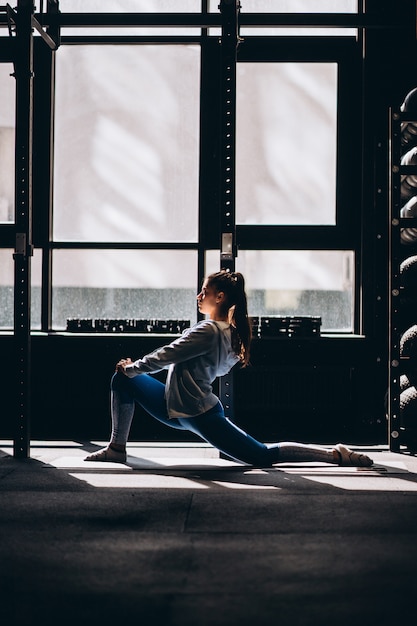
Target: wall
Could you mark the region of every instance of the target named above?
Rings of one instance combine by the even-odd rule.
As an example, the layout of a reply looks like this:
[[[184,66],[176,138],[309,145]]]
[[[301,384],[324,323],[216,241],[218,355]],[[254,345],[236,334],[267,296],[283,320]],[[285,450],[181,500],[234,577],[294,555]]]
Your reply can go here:
[[[325,443],[340,440],[361,443],[387,443],[384,404],[386,373],[382,365],[376,366],[371,342],[360,337],[322,337],[316,339],[272,339],[254,340],[250,367],[236,372],[234,378],[235,422],[255,436],[267,441],[290,439]],[[136,358],[173,338],[165,336],[64,335],[35,335],[32,339],[32,401],[31,434],[33,439],[62,439],[99,440],[108,438],[110,425],[109,410],[109,383],[116,361],[125,355]],[[3,357],[0,366],[3,403],[0,439],[13,437],[16,411],[14,404],[13,377],[14,342],[12,336],[0,336],[0,344]],[[167,429],[138,409],[131,433],[132,440],[195,440],[194,436]]]

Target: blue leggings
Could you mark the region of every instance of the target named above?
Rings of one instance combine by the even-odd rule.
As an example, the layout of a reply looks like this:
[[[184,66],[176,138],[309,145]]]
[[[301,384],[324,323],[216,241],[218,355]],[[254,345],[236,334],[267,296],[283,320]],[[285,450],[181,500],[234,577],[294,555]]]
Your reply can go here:
[[[315,446],[290,442],[282,442],[267,445],[256,440],[234,424],[225,415],[220,401],[215,407],[203,414],[188,418],[169,418],[164,394],[166,385],[148,374],[142,374],[130,379],[122,373],[117,373],[113,376],[111,384],[112,442],[123,445],[127,442],[134,413],[135,403],[139,405],[154,418],[172,428],[192,432],[228,456],[238,461],[259,467],[269,467],[276,463],[292,461],[314,461],[336,463],[331,450]]]

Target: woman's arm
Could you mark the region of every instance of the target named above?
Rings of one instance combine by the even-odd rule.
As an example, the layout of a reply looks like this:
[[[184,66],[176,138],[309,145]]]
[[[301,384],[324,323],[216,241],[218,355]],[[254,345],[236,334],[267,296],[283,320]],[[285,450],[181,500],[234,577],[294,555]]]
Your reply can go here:
[[[133,377],[142,373],[155,373],[167,368],[172,364],[179,363],[199,356],[206,353],[211,350],[212,342],[218,331],[214,323],[207,321],[202,321],[185,332],[181,337],[133,362],[129,359],[122,359],[116,366],[117,371],[121,371],[129,377]]]

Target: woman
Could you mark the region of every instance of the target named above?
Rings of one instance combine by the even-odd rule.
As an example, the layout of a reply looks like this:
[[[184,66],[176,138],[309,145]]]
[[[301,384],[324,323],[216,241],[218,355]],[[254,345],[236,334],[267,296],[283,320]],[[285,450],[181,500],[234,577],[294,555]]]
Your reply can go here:
[[[222,270],[207,277],[197,298],[199,311],[206,315],[206,319],[199,322],[170,344],[162,347],[134,362],[129,358],[118,361],[111,385],[112,435],[107,447],[87,456],[86,461],[126,462],[126,447],[136,402],[140,405],[153,417],[173,428],[191,431],[230,457],[242,462],[260,467],[268,467],[276,463],[292,461],[304,462],[315,461],[351,466],[369,467],[374,463],[368,456],[354,452],[341,444],[330,450],[321,447],[296,443],[284,442],[267,445],[256,440],[232,423],[224,414],[223,407],[211,387],[216,377],[226,374],[237,362],[246,367],[249,361],[251,336],[251,328],[248,316],[244,277],[239,273]],[[166,384],[148,375],[168,368]]]

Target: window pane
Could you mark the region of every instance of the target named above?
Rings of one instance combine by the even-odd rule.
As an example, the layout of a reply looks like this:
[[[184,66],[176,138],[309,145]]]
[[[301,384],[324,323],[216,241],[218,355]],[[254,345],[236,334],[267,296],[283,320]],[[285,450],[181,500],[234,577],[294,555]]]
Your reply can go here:
[[[14,186],[15,176],[14,172],[15,166],[14,160],[15,156],[15,80],[11,75],[14,71],[12,64],[8,64],[0,63],[0,86],[1,92],[0,115],[0,161],[1,165],[0,172],[0,222],[14,222]]]
[[[249,313],[253,316],[320,316],[322,320],[322,330],[353,332],[354,275],[354,253],[350,251],[336,251],[282,250],[278,251],[264,250],[240,250],[236,262],[236,270],[242,272],[246,280]]]
[[[14,270],[13,249],[0,249],[0,297],[1,301],[0,314],[0,329],[5,330],[12,330],[14,326]],[[31,294],[31,328],[40,328],[41,316],[41,294],[40,290],[41,278],[41,255],[39,251],[35,249],[31,262],[32,283]]]
[[[42,251],[38,249],[35,249],[31,262],[31,329],[36,330],[41,328],[41,295],[42,273]]]
[[[207,250],[205,253],[205,277],[220,270],[220,250]]]
[[[65,328],[68,318],[85,319],[151,319],[168,320],[175,319],[188,320],[193,324],[196,320],[197,270],[197,253],[193,251],[158,250],[56,250],[53,255],[53,327],[57,329]]]
[[[60,0],[60,12],[84,13],[82,12],[95,13],[178,13],[194,12],[198,13],[201,9],[201,0],[165,0],[90,0],[86,2],[82,0]],[[110,28],[98,27],[94,28],[62,28],[62,35],[132,35],[200,35],[200,28],[130,28],[126,27]]]
[[[54,205],[54,236],[56,240],[167,242],[172,241],[197,241],[198,231],[199,107],[199,80],[200,52],[197,46],[99,46],[61,47],[57,59]]]
[[[14,316],[13,294],[14,290],[14,272],[13,249],[0,249],[0,292],[1,296],[0,319],[0,329],[12,329],[14,324],[13,320]]]
[[[285,225],[335,225],[335,214],[337,110],[337,65],[332,63],[239,63],[237,67],[236,195],[236,208],[237,224]]]
[[[144,12],[163,13],[199,12],[201,8],[201,0],[176,0],[173,3],[172,0],[87,0],[60,0],[59,4],[61,12],[72,12],[79,13],[83,12],[94,13],[98,12],[103,13],[140,13]]]

